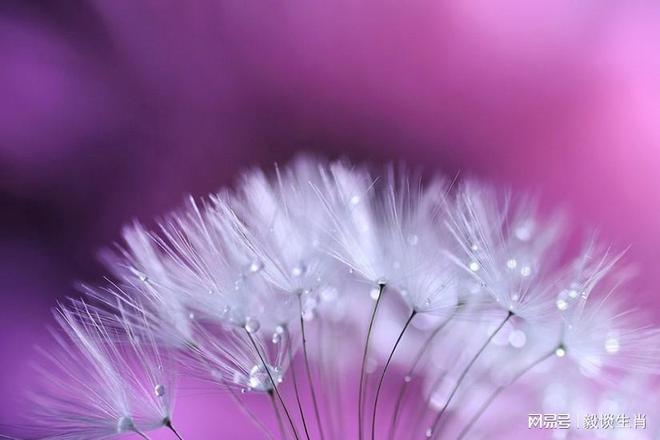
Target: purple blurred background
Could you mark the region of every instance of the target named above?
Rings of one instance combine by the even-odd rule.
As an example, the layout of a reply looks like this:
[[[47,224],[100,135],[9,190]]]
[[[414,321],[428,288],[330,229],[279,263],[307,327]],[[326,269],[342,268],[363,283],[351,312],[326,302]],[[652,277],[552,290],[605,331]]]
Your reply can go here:
[[[386,2],[371,0],[292,1],[284,2],[133,0],[72,2],[3,0],[0,4],[0,318],[0,424],[11,423],[20,412],[21,392],[34,380],[28,367],[35,343],[44,342],[52,305],[73,291],[76,280],[98,281],[103,271],[96,258],[97,250],[116,241],[121,225],[135,218],[147,221],[177,206],[186,194],[203,195],[231,182],[245,166],[286,161],[300,151],[378,162],[400,159],[431,171],[472,174],[516,188],[540,190],[546,204],[566,206],[578,225],[594,225],[619,248],[631,245],[628,258],[642,271],[630,300],[646,307],[660,321],[660,228],[660,6],[651,2],[559,1]],[[180,428],[191,438],[206,438],[213,427],[237,414],[220,397],[185,392],[179,406]],[[226,438],[259,438],[248,422],[224,424]],[[201,398],[201,405],[184,404]]]

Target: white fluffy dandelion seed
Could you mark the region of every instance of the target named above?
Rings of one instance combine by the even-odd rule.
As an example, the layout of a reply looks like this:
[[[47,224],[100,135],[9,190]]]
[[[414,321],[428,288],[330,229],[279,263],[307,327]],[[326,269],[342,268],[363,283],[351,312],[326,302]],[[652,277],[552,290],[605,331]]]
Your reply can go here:
[[[56,336],[57,348],[44,351],[48,363],[38,367],[44,379],[42,389],[34,391],[31,424],[34,430],[33,434],[43,438],[80,440],[92,438],[105,439],[133,433],[146,437],[145,432],[162,427],[171,427],[174,386],[174,372],[171,365],[157,347],[153,335],[144,332],[142,328],[138,334],[120,315],[113,316],[105,315],[81,301],[74,301],[69,308],[61,307],[56,317],[65,334]]]
[[[482,291],[501,309],[512,313],[525,320],[540,321],[552,316],[552,286],[557,277],[558,259],[561,247],[557,244],[562,225],[561,218],[557,215],[543,221],[538,214],[534,201],[530,197],[513,199],[509,193],[500,193],[487,186],[473,182],[466,182],[457,189],[456,199],[447,208],[447,225],[459,246],[459,250],[453,253],[454,261],[479,283]]]
[[[570,408],[586,409],[584,395],[603,396],[603,405],[626,407],[625,397],[609,398],[619,377],[647,384],[649,374],[660,372],[660,329],[643,324],[639,312],[632,312],[630,296],[614,295],[627,272],[612,269],[620,257],[592,242],[573,259],[563,240],[565,224],[558,215],[542,215],[533,196],[518,197],[470,180],[454,186],[439,177],[427,181],[405,168],[376,169],[302,158],[272,172],[253,170],[245,174],[234,189],[224,189],[200,201],[189,199],[181,209],[164,217],[153,231],[137,223],[125,228],[123,245],[105,258],[112,275],[102,287],[84,287],[87,299],[61,309],[58,319],[65,335],[56,335],[57,346],[46,351],[45,384],[35,395],[29,437],[76,440],[134,435],[148,437],[148,431],[162,427],[171,428],[174,389],[172,359],[177,359],[180,373],[194,376],[225,390],[271,439],[264,413],[252,413],[241,392],[268,397],[283,438],[329,439],[354,436],[380,438],[387,416],[390,440],[405,426],[413,436],[465,438],[500,394],[507,394],[503,404],[529,408],[527,396],[557,403],[554,385],[571,389]],[[378,404],[388,368],[394,357],[407,374],[397,378],[401,387],[390,415]],[[378,347],[391,347],[383,366],[377,356],[368,357],[373,328],[378,328]],[[357,400],[357,427],[347,425],[345,400]],[[299,356],[305,368],[307,388],[295,377]],[[489,421],[504,424],[506,414],[521,413],[512,406]],[[317,425],[309,424],[304,401],[312,403]],[[359,386],[351,388],[345,376],[359,371]],[[374,373],[375,393],[367,392],[367,373]],[[436,411],[431,424],[423,423],[429,408]],[[504,393],[514,385],[532,392]],[[295,397],[298,412],[290,411],[289,396]],[[422,395],[405,391],[421,383]],[[404,324],[394,319],[408,313]]]

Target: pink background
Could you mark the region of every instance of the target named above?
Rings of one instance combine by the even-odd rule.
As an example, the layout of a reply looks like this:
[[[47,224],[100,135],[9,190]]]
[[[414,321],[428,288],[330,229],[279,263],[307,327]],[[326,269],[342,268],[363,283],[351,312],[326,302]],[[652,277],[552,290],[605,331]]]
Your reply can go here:
[[[517,189],[538,190],[548,206],[566,206],[577,226],[597,226],[602,237],[619,249],[631,245],[627,259],[640,267],[640,277],[629,294],[631,303],[641,305],[660,323],[660,122],[660,7],[652,2],[576,1],[432,1],[320,0],[283,2],[128,0],[76,2],[5,1],[0,6],[0,324],[0,424],[13,424],[21,411],[21,393],[35,380],[27,365],[33,357],[33,344],[45,341],[50,309],[57,300],[73,293],[75,280],[98,281],[103,271],[96,259],[96,251],[117,239],[121,225],[136,217],[146,221],[178,205],[186,193],[202,195],[231,182],[246,165],[285,162],[300,150],[375,162],[402,160],[431,172],[472,174]],[[260,438],[223,398],[183,390],[177,413],[179,428],[190,438],[206,438],[221,425],[226,438]]]

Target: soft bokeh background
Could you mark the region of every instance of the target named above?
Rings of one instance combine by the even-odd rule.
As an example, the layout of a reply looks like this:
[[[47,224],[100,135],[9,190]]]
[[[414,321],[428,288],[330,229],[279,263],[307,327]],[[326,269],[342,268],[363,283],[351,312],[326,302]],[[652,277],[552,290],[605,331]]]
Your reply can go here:
[[[202,195],[232,181],[244,166],[284,162],[300,151],[378,162],[401,159],[430,171],[473,174],[515,188],[540,190],[546,204],[566,206],[578,225],[594,225],[619,248],[631,245],[628,260],[637,263],[641,276],[629,298],[660,320],[660,20],[660,5],[654,2],[574,1],[405,1],[348,0],[274,1],[204,0],[0,1],[0,368],[0,424],[10,424],[21,411],[20,394],[34,380],[27,365],[33,357],[33,344],[44,342],[52,305],[70,293],[76,280],[99,281],[102,271],[95,252],[117,239],[121,225],[135,218],[148,220],[176,206],[187,193]],[[182,396],[179,426],[191,438],[209,438],[213,426],[224,425],[223,438],[259,438],[247,422],[239,423],[232,406],[216,396],[191,392]]]

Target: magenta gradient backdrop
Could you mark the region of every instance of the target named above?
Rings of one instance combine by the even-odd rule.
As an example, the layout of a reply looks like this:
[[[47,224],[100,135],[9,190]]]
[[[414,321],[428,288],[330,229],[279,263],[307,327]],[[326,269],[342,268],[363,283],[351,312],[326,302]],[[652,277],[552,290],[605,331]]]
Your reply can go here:
[[[22,411],[21,394],[35,379],[27,366],[34,357],[33,344],[48,343],[46,328],[51,322],[49,310],[58,300],[72,294],[75,280],[99,281],[102,273],[95,252],[117,239],[121,225],[135,218],[147,221],[178,205],[185,194],[203,195],[231,182],[244,166],[284,162],[300,151],[377,162],[402,160],[430,171],[471,174],[519,189],[539,190],[546,204],[566,206],[577,225],[594,225],[620,249],[630,244],[629,259],[640,268],[640,277],[629,297],[660,321],[660,6],[655,2],[577,1],[460,1],[302,0],[280,1],[204,0],[20,1],[5,0],[0,3],[0,419],[0,424],[11,424]],[[178,425],[191,439],[214,438],[211,433],[222,424],[224,438],[260,438],[223,397],[188,389],[179,400]]]

